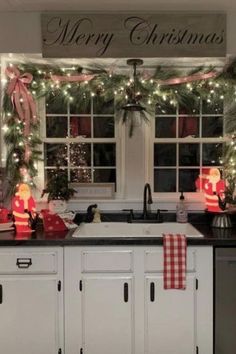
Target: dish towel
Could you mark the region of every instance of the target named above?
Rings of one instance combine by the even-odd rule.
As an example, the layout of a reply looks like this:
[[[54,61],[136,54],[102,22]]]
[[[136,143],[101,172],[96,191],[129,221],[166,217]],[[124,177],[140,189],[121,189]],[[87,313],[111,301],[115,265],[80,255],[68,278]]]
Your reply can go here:
[[[164,255],[163,260],[164,258],[164,289],[186,289],[186,255],[187,247],[186,236],[182,234],[163,234],[163,240],[164,248],[163,246]]]

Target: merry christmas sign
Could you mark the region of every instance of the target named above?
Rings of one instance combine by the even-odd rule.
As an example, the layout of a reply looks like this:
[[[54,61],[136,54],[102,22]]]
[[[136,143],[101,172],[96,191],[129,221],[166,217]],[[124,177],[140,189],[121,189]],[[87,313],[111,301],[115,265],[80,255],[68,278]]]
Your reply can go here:
[[[44,57],[68,57],[75,58],[108,57],[112,58],[129,57],[224,57],[226,53],[226,18],[225,14],[213,13],[172,13],[159,13],[145,14],[141,13],[119,14],[115,13],[105,14],[94,14],[74,13],[66,14],[62,13],[54,14],[46,13],[42,15],[42,48]]]

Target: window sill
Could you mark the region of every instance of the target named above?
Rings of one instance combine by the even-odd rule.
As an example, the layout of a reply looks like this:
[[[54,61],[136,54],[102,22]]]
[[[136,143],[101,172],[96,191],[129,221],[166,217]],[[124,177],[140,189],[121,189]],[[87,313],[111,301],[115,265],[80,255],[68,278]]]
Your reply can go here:
[[[143,201],[139,199],[101,199],[97,200],[93,199],[89,200],[88,199],[84,200],[79,200],[71,199],[68,204],[68,209],[73,210],[85,211],[89,205],[94,203],[98,204],[99,210],[110,211],[122,211],[122,209],[131,209],[139,211],[143,210]],[[158,209],[164,209],[168,211],[172,212],[176,210],[176,205],[178,201],[178,198],[172,196],[172,199],[164,198],[153,198],[153,204],[151,204],[151,210],[155,211]],[[197,198],[191,200],[186,196],[186,203],[189,211],[204,211],[205,208],[204,201]]]

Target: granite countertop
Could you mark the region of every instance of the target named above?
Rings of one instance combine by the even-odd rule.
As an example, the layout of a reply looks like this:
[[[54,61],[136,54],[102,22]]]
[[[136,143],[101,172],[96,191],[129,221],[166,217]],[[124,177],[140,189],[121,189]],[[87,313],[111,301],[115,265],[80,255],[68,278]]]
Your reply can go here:
[[[42,230],[38,230],[29,235],[18,235],[13,231],[0,232],[0,246],[59,246],[72,245],[76,246],[83,245],[101,245],[105,246],[114,245],[162,245],[162,238],[148,237],[149,236],[141,237],[134,237],[92,238],[87,237],[85,238],[72,238],[73,231],[53,232],[45,232]],[[200,224],[194,226],[205,236],[202,238],[188,238],[187,241],[188,245],[206,245],[221,246],[225,247],[230,246],[236,247],[236,227],[228,229],[224,229],[212,228],[208,225]]]
[[[101,245],[105,246],[114,245],[145,245],[149,246],[156,245],[160,245],[163,243],[162,238],[148,237],[149,236],[141,237],[134,237],[92,238],[88,237],[84,238],[72,238],[73,230],[57,232],[44,232],[42,225],[38,225],[37,230],[29,234],[21,234],[23,235],[16,234],[14,230],[8,231],[0,231],[0,246],[59,246],[72,245],[76,246],[91,245]],[[211,227],[212,216],[205,213],[201,214],[193,214],[189,215],[189,222],[205,236],[202,238],[188,238],[187,241],[188,245],[199,245],[201,246],[212,245],[216,247],[236,247],[236,215],[232,216],[233,228],[219,228]],[[123,216],[119,215],[115,217],[112,215],[102,217],[102,221],[125,221]],[[171,213],[165,216],[164,221],[175,221],[174,217]],[[79,222],[84,220],[79,220]]]

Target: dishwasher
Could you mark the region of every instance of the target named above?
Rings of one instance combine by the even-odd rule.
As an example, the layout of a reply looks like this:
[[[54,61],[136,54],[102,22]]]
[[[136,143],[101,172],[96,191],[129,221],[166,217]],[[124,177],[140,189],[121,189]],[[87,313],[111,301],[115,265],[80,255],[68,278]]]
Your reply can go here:
[[[215,354],[235,354],[236,350],[236,246],[231,248],[216,248],[215,251],[215,327],[214,339]]]

